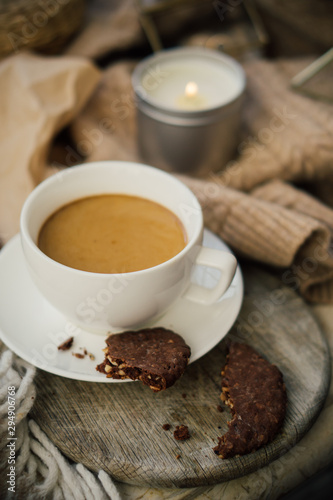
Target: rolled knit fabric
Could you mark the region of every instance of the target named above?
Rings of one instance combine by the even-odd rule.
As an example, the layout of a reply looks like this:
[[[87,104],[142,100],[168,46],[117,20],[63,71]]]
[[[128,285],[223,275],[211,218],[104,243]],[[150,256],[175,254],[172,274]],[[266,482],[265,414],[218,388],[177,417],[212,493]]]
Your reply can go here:
[[[259,199],[267,201],[309,216],[325,224],[333,231],[333,210],[322,203],[315,198],[304,191],[296,188],[290,184],[276,179],[263,184],[251,191],[251,195]]]
[[[251,60],[244,65],[247,77],[247,92],[243,118],[244,134],[238,148],[239,156],[235,162],[231,162],[218,174],[222,184],[244,191],[249,191],[259,184],[277,178],[282,180],[310,182],[328,180],[333,183],[333,167],[332,163],[333,147],[333,105],[298,94],[290,88],[290,79],[310,63],[309,59],[299,60],[280,60],[272,62],[264,60]]]
[[[203,209],[206,226],[219,235],[238,255],[247,257],[266,264],[270,264],[280,268],[287,268],[282,277],[285,283],[299,290],[306,299],[310,301],[328,303],[333,302],[333,256],[330,249],[331,233],[326,224],[297,210],[288,208],[214,183],[187,177],[179,177],[197,196]],[[331,210],[316,202],[317,213],[326,217]],[[308,196],[300,194],[300,198]],[[318,210],[318,204],[323,211]]]
[[[106,69],[98,86],[84,109],[71,124],[71,133],[75,141],[77,151],[82,157],[86,157],[86,161],[97,161],[111,159],[131,161],[137,161],[139,157],[137,142],[136,109],[130,75],[134,67],[132,62],[125,61],[112,65]]]

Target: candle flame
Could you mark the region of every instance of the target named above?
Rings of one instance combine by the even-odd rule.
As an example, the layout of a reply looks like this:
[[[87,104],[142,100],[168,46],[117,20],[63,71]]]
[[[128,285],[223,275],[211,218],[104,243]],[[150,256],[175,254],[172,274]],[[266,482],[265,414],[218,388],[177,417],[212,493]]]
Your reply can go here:
[[[196,96],[198,92],[198,87],[196,83],[194,82],[188,82],[185,88],[185,93],[186,97],[192,98]]]

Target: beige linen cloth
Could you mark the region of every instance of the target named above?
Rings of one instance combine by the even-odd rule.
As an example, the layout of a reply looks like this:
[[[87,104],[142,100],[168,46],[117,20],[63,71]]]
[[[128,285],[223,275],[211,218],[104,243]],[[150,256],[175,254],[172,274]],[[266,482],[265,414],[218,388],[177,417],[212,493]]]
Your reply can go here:
[[[333,185],[333,106],[296,94],[289,89],[289,79],[310,61],[279,61],[251,60],[244,65],[248,80],[244,109],[242,138],[238,148],[238,155],[218,172],[211,172],[209,164],[202,179],[179,176],[196,193],[203,207],[206,226],[218,234],[240,256],[264,263],[281,270],[283,281],[297,290],[310,302],[333,303],[333,259],[331,251],[331,240],[333,225],[332,195]],[[101,74],[87,59],[70,56],[46,58],[25,53],[6,58],[0,65],[1,97],[0,149],[1,155],[0,178],[0,231],[2,242],[6,241],[19,230],[19,214],[24,200],[33,187],[46,176],[57,170],[59,162],[52,164],[51,157],[56,134],[66,125],[70,125],[70,136],[74,146],[66,145],[63,165],[69,166],[78,161],[114,160],[141,161],[136,140],[136,106],[131,89],[131,72],[135,63],[126,60],[112,65]],[[301,184],[308,192],[295,186]]]
[[[100,77],[99,72],[92,63],[82,58],[75,57],[59,58],[55,57],[49,58],[40,57],[27,53],[23,53],[4,59],[0,64],[0,121],[0,236],[3,243],[18,231],[19,217],[23,201],[34,187],[49,174],[47,167],[47,159],[51,142],[56,134],[73,119],[85,103]]]

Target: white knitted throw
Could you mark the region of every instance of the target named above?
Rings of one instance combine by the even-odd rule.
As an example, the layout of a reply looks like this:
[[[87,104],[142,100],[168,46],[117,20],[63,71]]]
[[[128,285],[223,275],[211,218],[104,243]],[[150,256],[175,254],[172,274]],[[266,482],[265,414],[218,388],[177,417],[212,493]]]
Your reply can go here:
[[[4,500],[16,498],[31,500],[41,499],[70,500],[103,500],[107,499],[120,500],[121,498],[116,486],[108,474],[101,470],[96,476],[81,464],[73,464],[58,450],[35,422],[27,416],[33,404],[36,392],[33,381],[36,371],[33,366],[19,358],[9,350],[5,350],[2,354],[0,360],[0,498]],[[8,396],[10,387],[15,387],[15,440],[9,436],[8,418],[10,402]],[[9,490],[10,482],[11,463],[15,463],[15,469],[12,479],[15,474],[15,491]],[[14,462],[10,462],[10,450],[8,446],[11,442],[15,442],[15,451],[12,455]]]

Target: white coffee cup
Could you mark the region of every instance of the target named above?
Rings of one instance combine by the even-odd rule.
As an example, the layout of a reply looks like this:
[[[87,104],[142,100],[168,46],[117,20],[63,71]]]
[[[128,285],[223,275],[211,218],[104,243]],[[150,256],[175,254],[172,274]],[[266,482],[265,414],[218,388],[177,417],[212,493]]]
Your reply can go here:
[[[84,329],[98,333],[107,333],[112,327],[119,329],[139,326],[164,312],[179,296],[203,304],[210,304],[218,300],[228,288],[233,278],[237,264],[235,257],[230,253],[208,248],[202,247],[203,229],[203,219],[201,207],[195,195],[180,181],[164,171],[142,164],[118,161],[105,161],[81,165],[69,168],[56,174],[39,184],[27,198],[21,211],[21,237],[25,258],[33,280],[43,296],[70,321]],[[49,216],[62,206],[80,198],[107,193],[118,193],[138,196],[155,201],[171,210],[182,222],[186,231],[188,241],[184,249],[171,259],[154,267],[134,272],[119,274],[106,274],[82,271],[61,264],[46,256],[37,246],[38,235],[42,225]],[[220,269],[221,273],[219,281],[212,290],[191,283],[192,270],[198,264]]]

